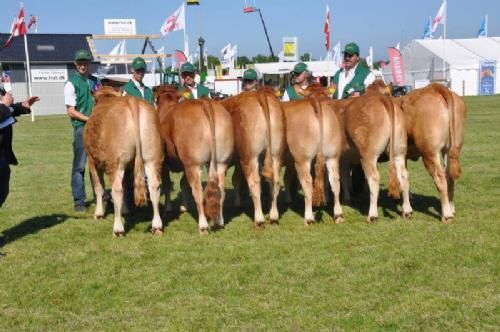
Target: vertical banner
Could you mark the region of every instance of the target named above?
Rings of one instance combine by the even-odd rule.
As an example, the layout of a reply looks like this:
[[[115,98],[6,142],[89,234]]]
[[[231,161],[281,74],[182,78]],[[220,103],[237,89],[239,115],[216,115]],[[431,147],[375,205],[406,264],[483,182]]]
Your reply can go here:
[[[496,66],[496,60],[486,60],[480,61],[479,70],[479,95],[483,96],[486,95],[493,95],[495,92],[495,88]]]
[[[185,55],[182,51],[178,50],[176,50],[174,54],[175,62],[177,66],[179,72],[182,65],[187,62],[187,59]]]
[[[283,60],[286,61],[298,61],[298,38],[296,37],[283,37]]]
[[[393,79],[396,84],[396,85],[401,86],[405,85],[404,72],[404,68],[403,59],[401,53],[397,48],[393,47],[389,47],[388,49],[388,53],[390,62]]]

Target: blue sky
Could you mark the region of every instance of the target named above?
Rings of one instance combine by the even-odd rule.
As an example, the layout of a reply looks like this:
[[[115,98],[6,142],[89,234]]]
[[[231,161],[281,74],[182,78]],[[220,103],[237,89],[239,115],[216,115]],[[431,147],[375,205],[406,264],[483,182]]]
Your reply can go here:
[[[374,46],[375,59],[387,58],[385,48],[399,43],[403,46],[413,39],[421,38],[425,21],[436,14],[442,0],[387,0],[373,1],[365,0],[349,1],[315,0],[255,0],[255,5],[260,8],[265,20],[275,55],[281,51],[282,36],[297,36],[299,40],[299,53],[311,52],[314,58],[325,57],[323,25],[324,25],[326,4],[330,4],[331,18],[331,47],[340,40],[342,45],[353,40],[360,45],[362,56],[367,56],[369,46]],[[26,16],[34,13],[39,19],[39,33],[104,33],[103,18],[136,18],[137,33],[157,33],[164,20],[180,6],[182,0],[146,0],[140,1],[118,0],[89,0],[85,1],[59,0],[24,0]],[[203,35],[209,54],[219,56],[223,46],[230,42],[238,45],[238,55],[270,54],[258,13],[244,14],[242,10],[246,0],[201,0],[201,6],[189,6],[186,13],[187,27],[191,52],[196,50],[198,36]],[[449,38],[475,38],[484,14],[489,14],[488,36],[500,36],[500,0],[448,0],[448,13],[447,34]],[[13,18],[19,11],[19,1],[1,0],[2,6],[0,13],[0,32],[8,32]],[[155,46],[160,47],[164,45],[169,53],[174,50],[183,48],[183,32],[171,32],[166,38],[154,41]],[[127,48],[130,53],[138,52],[143,42],[130,41]],[[108,53],[112,45],[102,42],[97,45],[98,53]],[[254,0],[247,0],[247,4],[254,4]],[[441,26],[436,35],[442,35]]]

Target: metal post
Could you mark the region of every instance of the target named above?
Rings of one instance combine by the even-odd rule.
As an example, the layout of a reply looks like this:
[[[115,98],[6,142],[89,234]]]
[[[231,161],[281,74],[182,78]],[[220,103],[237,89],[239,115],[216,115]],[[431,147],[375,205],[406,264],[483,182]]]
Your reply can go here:
[[[200,36],[198,40],[199,47],[200,51],[199,58],[199,69],[200,77],[204,66],[204,46],[205,40]]]
[[[264,31],[266,36],[270,51],[271,55],[274,61],[274,54],[270,41],[267,30],[265,23],[262,16],[260,8],[255,9],[258,11],[263,25]]]

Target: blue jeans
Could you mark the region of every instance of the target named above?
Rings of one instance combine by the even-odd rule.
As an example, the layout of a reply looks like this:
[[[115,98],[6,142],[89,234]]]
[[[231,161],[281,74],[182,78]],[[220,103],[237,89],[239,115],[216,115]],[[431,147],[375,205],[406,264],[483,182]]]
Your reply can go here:
[[[71,179],[71,183],[74,205],[84,206],[86,198],[84,175],[85,175],[86,155],[84,148],[83,133],[84,127],[82,126],[80,127],[74,128],[73,153],[73,159]]]
[[[2,206],[6,199],[9,193],[10,169],[9,162],[8,162],[7,158],[4,153],[0,151],[0,207]]]

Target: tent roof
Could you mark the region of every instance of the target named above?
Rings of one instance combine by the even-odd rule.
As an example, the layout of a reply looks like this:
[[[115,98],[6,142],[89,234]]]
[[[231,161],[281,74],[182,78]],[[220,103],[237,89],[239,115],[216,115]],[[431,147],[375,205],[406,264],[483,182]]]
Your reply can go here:
[[[452,66],[477,66],[480,60],[496,60],[500,62],[500,37],[494,37],[492,38],[458,39],[448,39],[444,40],[440,39],[428,40],[414,40],[414,42],[418,44],[433,54],[442,59],[444,58],[447,63]]]

